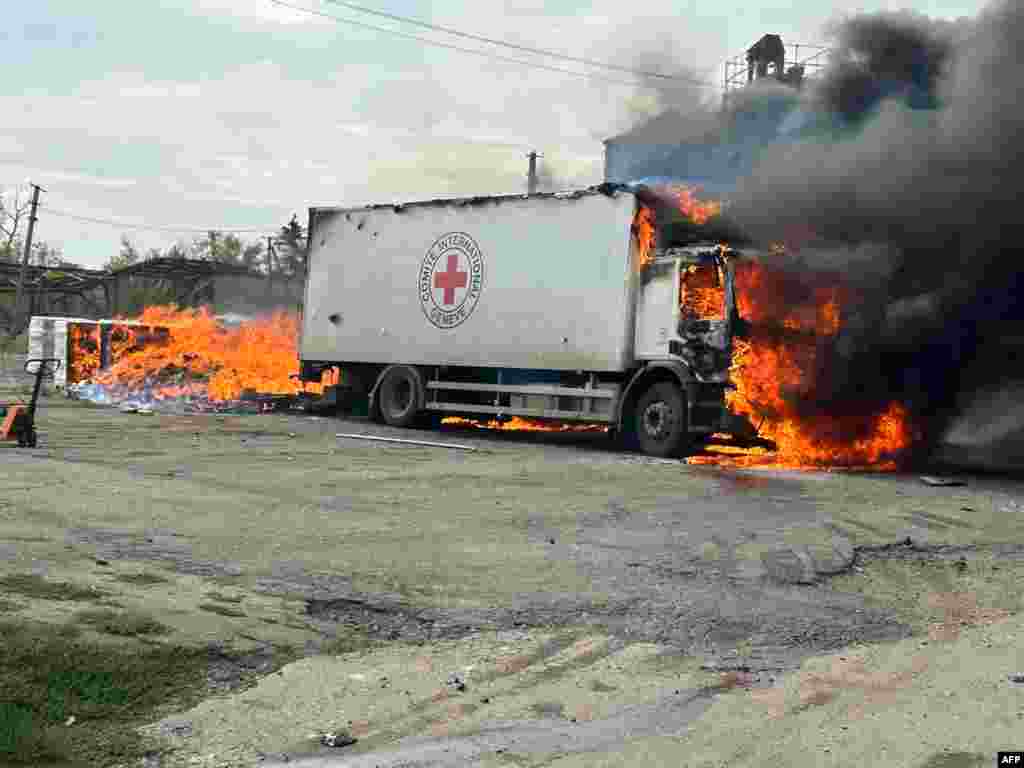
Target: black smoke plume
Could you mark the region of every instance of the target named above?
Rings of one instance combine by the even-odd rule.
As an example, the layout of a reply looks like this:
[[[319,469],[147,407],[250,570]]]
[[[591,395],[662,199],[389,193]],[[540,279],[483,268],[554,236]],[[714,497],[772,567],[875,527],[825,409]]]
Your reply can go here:
[[[757,241],[799,243],[796,259],[807,269],[839,270],[858,286],[862,298],[846,333],[823,357],[814,408],[830,411],[868,409],[886,400],[901,400],[911,408],[929,446],[943,437],[969,393],[1024,377],[1024,368],[1007,339],[1015,334],[1024,337],[1024,303],[1018,308],[1016,297],[1024,287],[1017,246],[1024,234],[1024,144],[1024,78],[1018,53],[1024,49],[1024,5],[1000,1],[969,21],[937,22],[912,14],[884,14],[855,18],[839,27],[835,62],[818,86],[806,93],[801,109],[806,123],[818,125],[801,140],[770,145],[732,194],[728,214]]]

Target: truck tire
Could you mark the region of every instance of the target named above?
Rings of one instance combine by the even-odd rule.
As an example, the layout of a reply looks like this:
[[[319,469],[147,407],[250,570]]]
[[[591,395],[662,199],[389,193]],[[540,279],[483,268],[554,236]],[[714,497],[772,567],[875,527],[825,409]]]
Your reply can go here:
[[[419,380],[414,370],[405,366],[395,366],[386,373],[378,388],[377,395],[377,404],[382,419],[387,425],[397,427],[411,427],[416,425],[420,414],[419,405]]]
[[[686,404],[685,394],[678,387],[668,382],[660,382],[651,387],[638,399],[635,410],[633,438],[641,451],[646,454],[661,457],[678,457],[687,453],[692,444],[688,431]]]

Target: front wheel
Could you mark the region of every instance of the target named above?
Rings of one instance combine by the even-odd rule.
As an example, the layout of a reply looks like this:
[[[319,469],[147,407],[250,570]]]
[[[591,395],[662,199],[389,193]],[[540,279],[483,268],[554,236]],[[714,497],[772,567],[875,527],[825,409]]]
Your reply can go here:
[[[685,396],[676,385],[666,382],[661,382],[650,387],[639,399],[636,405],[634,416],[634,436],[640,450],[645,454],[661,457],[676,457],[686,454],[691,445],[688,430]]]
[[[396,366],[387,372],[378,389],[379,409],[383,421],[390,426],[399,427],[410,427],[415,424],[419,415],[419,382],[414,370],[405,366]]]

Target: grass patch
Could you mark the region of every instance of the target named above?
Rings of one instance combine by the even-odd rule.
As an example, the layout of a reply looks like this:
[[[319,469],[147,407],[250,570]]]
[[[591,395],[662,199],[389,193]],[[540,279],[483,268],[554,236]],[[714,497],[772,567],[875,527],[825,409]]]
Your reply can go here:
[[[217,614],[222,616],[236,618],[241,618],[246,616],[245,612],[227,606],[214,603],[199,603],[198,609]]]
[[[143,587],[166,583],[169,583],[169,579],[155,574],[145,572],[137,574],[128,574],[120,575],[116,577],[118,581],[136,586]]]
[[[0,590],[10,593],[16,593],[26,597],[49,600],[78,601],[94,601],[102,598],[104,593],[95,589],[83,588],[64,582],[50,582],[35,574],[11,574],[0,579]]]
[[[370,650],[378,644],[361,632],[339,630],[337,635],[321,647],[321,652],[328,655],[342,655]]]
[[[211,592],[206,594],[206,598],[219,602],[224,602],[238,604],[243,601],[243,597],[226,595],[218,592]]]
[[[20,610],[20,606],[12,601],[7,600],[0,598],[0,613],[8,613]]]
[[[144,635],[165,634],[169,632],[171,628],[144,614],[132,612],[120,612],[111,610],[99,609],[79,612],[75,617],[78,622],[85,624],[98,631],[117,636],[126,637],[133,637]]]
[[[918,631],[925,631],[930,624],[943,618],[943,609],[934,605],[931,596],[938,594],[968,595],[978,608],[1006,611],[1013,614],[1024,608],[1024,561],[986,557],[967,562],[966,566],[959,566],[956,561],[944,560],[881,559],[868,561],[859,572],[853,571],[831,578],[831,589],[862,594],[869,605],[893,610],[899,618]]]
[[[147,746],[133,728],[146,723],[158,707],[171,703],[185,707],[193,706],[205,691],[206,655],[204,650],[175,648],[128,649],[87,644],[54,632],[52,627],[5,623],[0,626],[0,634],[4,639],[4,650],[0,657],[0,764],[32,766],[55,763],[67,766],[93,766],[132,761],[143,754]],[[63,723],[72,715],[79,724],[69,727]]]

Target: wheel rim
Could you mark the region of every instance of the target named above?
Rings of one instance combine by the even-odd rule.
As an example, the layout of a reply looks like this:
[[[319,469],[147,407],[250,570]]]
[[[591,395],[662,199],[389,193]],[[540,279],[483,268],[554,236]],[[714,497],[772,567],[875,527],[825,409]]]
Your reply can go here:
[[[413,388],[410,380],[403,378],[396,382],[391,389],[390,398],[390,412],[398,417],[408,411],[412,404],[413,396]]]
[[[648,438],[655,441],[662,442],[669,438],[672,433],[674,425],[674,414],[671,406],[663,401],[658,401],[650,404],[644,409],[642,419],[643,430]]]

